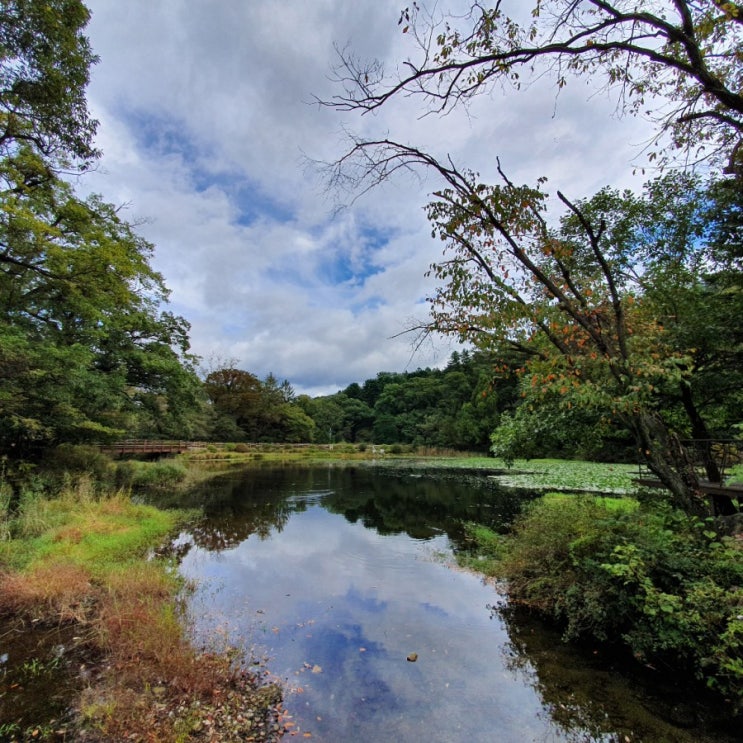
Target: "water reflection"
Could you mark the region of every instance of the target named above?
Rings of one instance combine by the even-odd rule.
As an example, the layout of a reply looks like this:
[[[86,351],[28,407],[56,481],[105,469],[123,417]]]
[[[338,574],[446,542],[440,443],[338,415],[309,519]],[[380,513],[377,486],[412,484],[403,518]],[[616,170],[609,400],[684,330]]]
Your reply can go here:
[[[311,502],[321,502],[329,512],[341,514],[351,523],[359,522],[383,535],[403,533],[415,539],[429,539],[444,533],[459,547],[462,539],[462,522],[474,520],[498,528],[509,523],[521,507],[524,497],[499,488],[488,478],[453,476],[438,471],[433,473],[381,471],[368,467],[330,467],[311,468],[285,467],[274,469],[233,471],[209,481],[195,497],[207,516],[203,529],[197,528],[192,535],[197,545],[210,550],[226,549],[237,545],[254,534],[265,540],[274,532],[281,532],[292,514],[304,511]]]
[[[555,639],[489,609],[503,604],[502,596],[475,576],[458,571],[444,561],[461,538],[461,522],[483,513],[493,525],[509,519],[517,507],[513,497],[497,492],[488,481],[467,481],[328,467],[254,471],[221,479],[204,495],[208,518],[180,541],[192,546],[180,565],[185,577],[197,580],[198,588],[190,598],[189,609],[198,637],[206,642],[218,638],[268,655],[272,672],[283,680],[287,689],[286,706],[297,722],[297,730],[321,741],[497,741],[682,741],[696,739],[626,702],[628,698],[612,688],[611,674],[588,668],[584,674],[550,674],[546,645],[557,645]],[[567,668],[578,665],[566,648],[558,663]],[[414,652],[417,662],[406,660]]]
[[[509,637],[506,649],[510,655],[509,667],[535,688],[556,725],[570,738],[571,731],[584,730],[590,734],[590,740],[665,741],[676,743],[697,743],[741,740],[732,722],[717,718],[715,703],[699,694],[691,697],[670,678],[659,679],[651,670],[644,674],[625,657],[605,648],[573,648],[562,643],[558,632],[517,608],[500,606],[491,609],[505,621]],[[621,738],[611,732],[618,727],[625,729]]]

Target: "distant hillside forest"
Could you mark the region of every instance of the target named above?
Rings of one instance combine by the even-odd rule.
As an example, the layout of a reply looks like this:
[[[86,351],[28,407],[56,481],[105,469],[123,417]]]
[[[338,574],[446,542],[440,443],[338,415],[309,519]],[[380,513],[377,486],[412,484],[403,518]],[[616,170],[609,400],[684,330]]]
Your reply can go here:
[[[226,441],[404,444],[408,445],[488,452],[493,445],[500,456],[573,456],[617,460],[632,456],[629,438],[607,418],[576,410],[571,412],[560,406],[540,405],[538,412],[521,396],[516,357],[512,362],[481,352],[453,352],[445,369],[421,369],[403,373],[381,372],[374,378],[353,384],[332,395],[316,397],[295,394],[289,381],[279,382],[272,374],[262,381],[248,372],[236,369],[221,369],[208,375],[205,382],[210,421],[205,438]]]

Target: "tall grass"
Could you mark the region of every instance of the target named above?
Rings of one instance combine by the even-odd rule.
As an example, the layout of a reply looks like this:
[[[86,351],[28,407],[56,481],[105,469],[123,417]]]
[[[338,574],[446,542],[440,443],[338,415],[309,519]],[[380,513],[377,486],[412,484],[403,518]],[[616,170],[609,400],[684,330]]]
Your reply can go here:
[[[107,493],[90,477],[78,475],[66,479],[71,484],[52,496],[33,486],[21,490],[15,510],[5,506],[2,513],[3,537],[0,543],[0,614],[33,621],[35,625],[73,623],[92,660],[103,658],[99,671],[74,705],[79,713],[71,739],[100,740],[156,740],[166,743],[197,738],[216,714],[234,722],[236,740],[257,739],[258,726],[268,724],[281,697],[277,687],[257,688],[257,681],[236,669],[233,653],[204,653],[193,647],[178,608],[179,579],[163,560],[147,560],[148,552],[163,541],[188,514],[182,511],[165,511],[133,501],[125,490]],[[143,467],[142,472],[157,472],[148,481],[161,483],[180,475],[180,469]],[[17,739],[36,739],[44,725],[31,727]]]
[[[183,515],[133,503],[126,493],[119,491],[107,497],[99,496],[90,479],[82,478],[76,487],[66,489],[55,497],[46,497],[36,491],[23,491],[17,511],[5,519],[6,538],[0,544],[0,613],[17,613],[21,611],[49,616],[49,609],[59,603],[61,620],[80,613],[68,610],[77,595],[94,585],[104,583],[110,575],[124,565],[141,558],[149,548],[170,533]]]

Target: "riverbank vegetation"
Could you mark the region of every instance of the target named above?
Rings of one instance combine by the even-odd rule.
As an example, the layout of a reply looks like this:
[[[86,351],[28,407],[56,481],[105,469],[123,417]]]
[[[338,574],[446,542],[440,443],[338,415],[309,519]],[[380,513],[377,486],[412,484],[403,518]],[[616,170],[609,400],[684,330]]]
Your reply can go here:
[[[697,680],[726,702],[732,716],[743,711],[743,549],[741,539],[721,534],[713,522],[685,514],[664,504],[639,503],[634,498],[612,498],[558,493],[548,494],[527,506],[507,537],[475,523],[467,527],[474,551],[459,557],[464,564],[504,581],[511,604],[525,607],[563,628],[565,640],[606,644],[625,650],[641,663],[663,675]]]
[[[179,610],[179,597],[184,589],[166,553],[157,558],[155,550],[168,542],[178,524],[195,514],[156,508],[133,501],[128,491],[110,491],[86,475],[77,476],[59,490],[45,487],[39,474],[22,489],[17,507],[0,513],[0,614],[7,653],[0,667],[1,694],[0,738],[10,741],[37,740],[226,740],[249,739],[270,740],[278,736],[281,693],[279,688],[265,681],[260,666],[250,666],[242,651],[218,646],[202,650],[193,646]],[[36,638],[25,658],[14,640],[28,633]],[[42,709],[35,709],[27,699],[37,694],[51,698]],[[44,648],[45,635],[56,637],[61,630],[65,641]],[[10,501],[6,482],[0,481],[4,505]],[[210,737],[212,729],[222,737]]]

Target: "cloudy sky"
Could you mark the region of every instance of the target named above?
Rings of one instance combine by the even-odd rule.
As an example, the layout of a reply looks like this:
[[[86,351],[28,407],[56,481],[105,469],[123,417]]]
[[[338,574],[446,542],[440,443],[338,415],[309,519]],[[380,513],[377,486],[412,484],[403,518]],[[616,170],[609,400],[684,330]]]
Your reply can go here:
[[[331,79],[336,47],[350,47],[358,57],[383,59],[388,73],[417,52],[412,38],[398,27],[401,0],[87,0],[93,16],[87,32],[100,61],[93,70],[88,102],[100,124],[97,142],[104,154],[96,173],[86,176],[82,186],[117,204],[127,204],[127,219],[142,222],[141,233],[157,247],[154,262],[171,290],[172,309],[192,323],[192,349],[205,360],[230,361],[262,378],[270,372],[310,395],[327,394],[379,373],[445,364],[453,347],[447,339],[427,343],[415,353],[406,326],[427,316],[426,297],[433,289],[424,272],[440,253],[441,242],[432,240],[422,207],[439,184],[432,178],[397,178],[351,204],[351,194],[329,193],[319,173],[308,161],[335,159],[349,146],[344,131],[414,143],[484,174],[492,173],[497,156],[514,181],[532,182],[539,175],[548,175],[550,186],[578,199],[607,184],[640,186],[631,169],[640,161],[645,130],[638,122],[614,117],[615,103],[583,81],[568,85],[557,100],[548,82],[536,83],[529,91],[480,99],[469,112],[421,119],[410,101],[402,100],[376,115],[343,114],[312,104],[315,97],[327,99],[340,92]],[[440,7],[462,6],[459,0],[442,0]],[[336,200],[350,204],[338,213]]]

